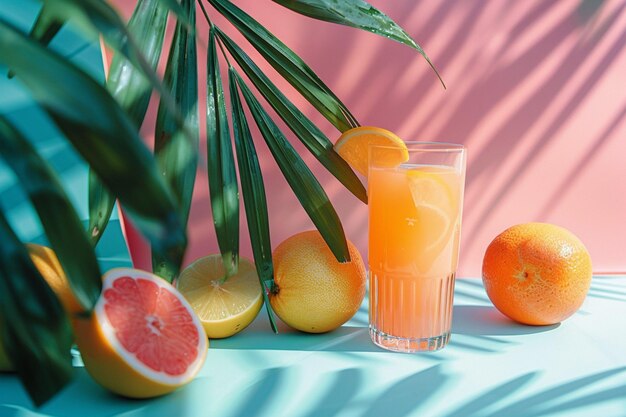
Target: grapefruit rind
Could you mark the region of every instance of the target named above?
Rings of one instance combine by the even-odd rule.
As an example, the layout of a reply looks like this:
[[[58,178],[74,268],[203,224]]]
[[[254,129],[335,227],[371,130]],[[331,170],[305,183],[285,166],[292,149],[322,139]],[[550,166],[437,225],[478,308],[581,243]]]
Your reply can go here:
[[[103,332],[114,349],[126,362],[138,372],[155,381],[170,385],[180,385],[189,382],[201,367],[203,363],[202,356],[202,352],[207,350],[207,339],[200,329],[202,329],[202,325],[200,321],[189,304],[184,297],[178,295],[177,299],[187,310],[196,328],[199,332],[198,338],[199,342],[197,348],[197,357],[195,361],[190,364],[186,372],[179,376],[173,376],[163,372],[158,372],[153,370],[136,358],[136,356],[125,349],[118,339],[105,311],[106,301],[104,297],[100,298],[96,306],[96,313]],[[170,291],[175,290],[172,286],[162,279],[152,274],[145,272],[138,273],[135,269],[118,268],[112,270],[105,274],[102,291],[103,294],[108,289],[113,287],[113,283],[118,279],[125,277],[145,279],[154,283],[160,288],[165,288]]]
[[[107,302],[104,296],[100,297],[95,307],[93,318],[96,322],[92,326],[98,329],[91,329],[100,335],[102,344],[108,344],[108,350],[103,345],[100,350],[101,355],[96,354],[93,361],[115,362],[115,356],[136,374],[132,375],[119,375],[120,380],[125,376],[137,378],[137,385],[148,383],[145,391],[138,387],[135,392],[129,392],[125,389],[117,390],[115,381],[111,381],[112,375],[101,379],[98,375],[91,374],[96,380],[106,387],[123,395],[137,397],[148,397],[164,394],[191,381],[203,365],[208,348],[208,342],[201,323],[183,296],[177,294],[172,286],[162,279],[150,273],[129,268],[115,268],[104,274],[102,294],[108,289],[112,288],[116,280],[125,277],[129,277],[135,280],[139,278],[147,280],[172,293],[189,313],[193,324],[198,332],[197,356],[182,374],[175,376],[153,370],[139,360],[135,355],[124,348],[116,335],[115,329],[108,318],[105,309]],[[102,363],[95,365],[102,371],[106,364]],[[126,367],[121,364],[112,364],[122,370]],[[80,342],[78,346],[83,352]]]

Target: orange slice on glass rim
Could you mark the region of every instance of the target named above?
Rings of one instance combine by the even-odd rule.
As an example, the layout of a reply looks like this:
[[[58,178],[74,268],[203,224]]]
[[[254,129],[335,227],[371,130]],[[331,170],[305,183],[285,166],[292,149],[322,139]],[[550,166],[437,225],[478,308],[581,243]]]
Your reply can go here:
[[[365,177],[368,175],[369,157],[368,148],[373,145],[386,147],[385,152],[377,152],[376,162],[377,166],[391,167],[399,165],[409,159],[408,151],[404,141],[391,131],[382,128],[370,126],[362,126],[348,130],[342,134],[335,144],[334,149],[350,166]]]

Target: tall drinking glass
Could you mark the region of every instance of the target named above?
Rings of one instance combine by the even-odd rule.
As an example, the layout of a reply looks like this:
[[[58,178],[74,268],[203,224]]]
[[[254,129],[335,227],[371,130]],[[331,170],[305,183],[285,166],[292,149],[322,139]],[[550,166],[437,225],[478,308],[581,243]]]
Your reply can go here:
[[[433,142],[407,142],[409,160],[399,166],[389,161],[397,161],[398,148],[375,146],[369,148],[368,192],[369,196],[369,331],[373,342],[382,348],[404,352],[428,351],[442,349],[448,342],[450,335],[455,277],[458,261],[465,174],[466,152],[462,145]]]

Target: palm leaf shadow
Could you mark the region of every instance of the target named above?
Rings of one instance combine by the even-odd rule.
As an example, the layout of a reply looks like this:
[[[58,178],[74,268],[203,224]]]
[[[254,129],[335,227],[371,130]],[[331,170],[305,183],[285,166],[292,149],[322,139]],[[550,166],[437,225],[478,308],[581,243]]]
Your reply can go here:
[[[567,174],[563,176],[563,180],[554,189],[559,191],[553,194],[539,212],[541,217],[545,218],[549,217],[552,212],[557,206],[560,201],[562,196],[567,194],[576,182],[576,177],[580,172],[584,172],[596,156],[604,149],[603,145],[611,139],[614,132],[620,125],[626,116],[626,104],[617,112],[615,117],[608,123],[602,133],[598,135],[593,145],[579,160],[576,164],[571,164],[572,167]],[[621,39],[622,43],[626,41],[626,31]],[[619,46],[619,43],[614,44]]]
[[[364,412],[361,417],[377,417],[389,415],[390,411],[393,411],[393,417],[400,417],[408,415],[423,407],[428,400],[438,391],[442,389],[446,382],[448,376],[442,372],[442,365],[436,365],[413,374],[397,382],[384,391],[377,397],[373,399],[371,407]]]
[[[594,19],[598,15],[604,4],[606,0],[581,0],[578,9],[578,14],[582,22],[588,22]]]
[[[571,400],[542,410],[533,415],[540,416],[547,416],[557,412],[561,413],[566,410],[570,410],[603,402],[626,398],[626,384],[624,384],[619,386]]]
[[[275,394],[282,389],[285,389],[285,369],[277,367],[265,370],[254,384],[247,389],[249,393],[245,399],[241,402],[237,410],[231,414],[234,417],[246,417],[262,415],[264,410],[271,409],[272,400],[277,397]]]
[[[526,417],[546,415],[556,411],[560,411],[566,407],[572,408],[586,406],[626,395],[626,390],[624,385],[598,393],[592,394],[562,403],[553,404],[560,399],[575,392],[590,386],[605,379],[626,371],[626,367],[620,367],[582,377],[572,381],[543,390],[537,394],[531,395],[492,412],[488,417],[497,417],[501,416],[514,417]],[[616,390],[621,394],[617,395]]]
[[[322,415],[326,417],[334,416],[340,413],[353,399],[358,393],[363,383],[363,371],[355,368],[344,369],[336,373],[333,381],[327,385],[326,391],[304,417],[318,417]]]
[[[598,298],[616,301],[626,301],[626,292],[621,291],[613,289],[608,289],[593,287],[593,285],[588,294],[588,296]]]
[[[533,161],[537,160],[541,152],[545,151],[552,140],[557,137],[558,130],[565,125],[567,120],[575,114],[575,110],[585,102],[585,98],[593,92],[593,87],[602,79],[602,75],[611,67],[610,63],[617,57],[617,53],[626,40],[626,32],[623,32],[619,39],[614,42],[611,49],[598,64],[573,96],[545,130],[523,159],[508,175],[507,179],[491,199],[475,224],[475,228],[470,233],[474,233],[484,225],[498,206],[497,202],[502,201],[512,188],[524,178],[524,170],[531,166]],[[575,75],[575,71],[565,69],[575,68],[579,58],[579,54],[586,49],[592,49],[599,44],[602,37],[598,36],[587,44],[574,48],[567,57],[563,59],[561,70],[557,70],[551,80],[547,81],[546,85],[555,85],[564,86],[564,82]],[[521,106],[519,111],[513,115],[493,137],[492,144],[496,141],[505,136],[507,126],[516,124],[514,119],[534,108],[539,108],[538,104],[544,95],[543,90],[538,90],[534,96]],[[621,10],[615,17],[607,22],[603,30],[607,31],[621,14]],[[484,157],[487,157],[490,146],[485,146]],[[576,175],[582,172],[578,163],[575,170]],[[568,184],[574,183],[573,178],[568,178]],[[562,189],[558,189],[558,195],[562,195]],[[561,74],[569,71],[565,77]],[[477,162],[474,166],[482,166]],[[596,142],[597,150],[600,143]],[[533,118],[534,122],[539,118]]]
[[[543,61],[550,56],[550,51],[557,49],[567,38],[566,30],[569,26],[568,20],[572,17],[574,12],[562,19],[549,30],[534,47],[528,48],[513,61],[504,63],[500,65],[494,64],[487,77],[477,80],[464,95],[461,101],[457,103],[448,120],[463,121],[465,128],[465,137],[471,137],[479,128],[482,121],[493,112],[515,92],[511,89],[496,89],[489,86],[513,82],[531,76],[539,70],[534,63]],[[509,151],[510,143],[499,142],[497,136],[493,135],[484,146],[485,151],[476,155],[472,170],[468,170],[466,189],[472,186],[474,180],[484,174],[489,175],[491,167],[498,163],[499,159],[493,158],[494,154],[504,154]],[[532,27],[532,17],[540,16],[554,7],[554,2],[539,2],[537,7],[530,11],[521,20],[521,24],[512,29],[511,40],[521,36]],[[451,132],[449,123],[444,123],[432,137],[447,137]],[[475,108],[477,113],[484,114],[483,118],[478,117],[468,120],[466,116],[468,108]],[[511,117],[528,117],[528,114],[516,112],[511,113]],[[502,56],[510,44],[506,44],[495,56]],[[505,127],[512,121],[508,120],[501,125]]]
[[[446,417],[470,417],[486,408],[494,405],[511,395],[525,386],[537,376],[537,372],[531,372],[510,380],[504,384],[495,386],[494,388],[486,392],[477,398],[469,401],[446,415]]]

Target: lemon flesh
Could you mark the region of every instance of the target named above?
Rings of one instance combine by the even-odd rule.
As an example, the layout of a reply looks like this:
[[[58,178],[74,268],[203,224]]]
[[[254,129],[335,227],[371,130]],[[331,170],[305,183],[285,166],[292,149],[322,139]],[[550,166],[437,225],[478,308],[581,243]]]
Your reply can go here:
[[[221,256],[216,254],[201,258],[190,265],[182,272],[177,282],[177,288],[186,298],[198,316],[209,338],[224,338],[229,337],[239,332],[249,325],[257,316],[263,304],[262,292],[255,266],[250,260],[240,259],[238,273],[224,280],[225,272]]]

